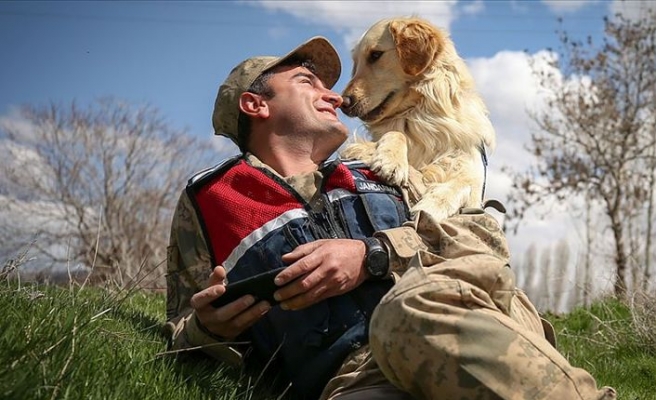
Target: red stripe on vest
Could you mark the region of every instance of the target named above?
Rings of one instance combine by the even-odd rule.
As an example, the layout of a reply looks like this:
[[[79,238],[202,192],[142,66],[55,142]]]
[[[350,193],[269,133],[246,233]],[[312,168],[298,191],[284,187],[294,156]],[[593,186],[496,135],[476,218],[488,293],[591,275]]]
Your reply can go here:
[[[222,264],[245,237],[268,222],[286,212],[293,209],[303,208],[303,204],[279,184],[261,171],[249,165],[242,160],[222,175],[207,183],[197,192],[196,200],[203,217],[217,263]]]

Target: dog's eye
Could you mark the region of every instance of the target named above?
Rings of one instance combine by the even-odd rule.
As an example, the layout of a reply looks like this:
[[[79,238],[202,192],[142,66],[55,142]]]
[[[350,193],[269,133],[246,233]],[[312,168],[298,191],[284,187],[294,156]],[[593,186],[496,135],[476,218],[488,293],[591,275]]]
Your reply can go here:
[[[374,51],[376,50],[369,52],[368,61],[370,63],[374,63],[383,55],[383,51]]]

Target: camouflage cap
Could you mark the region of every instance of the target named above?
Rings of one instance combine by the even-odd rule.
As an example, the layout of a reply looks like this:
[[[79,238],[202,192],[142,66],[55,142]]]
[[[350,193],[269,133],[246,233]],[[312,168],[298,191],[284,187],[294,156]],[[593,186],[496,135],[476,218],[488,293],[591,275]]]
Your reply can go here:
[[[268,56],[261,56],[250,58],[242,62],[233,69],[219,89],[215,103],[212,119],[215,134],[225,136],[237,143],[239,108],[239,99],[242,93],[246,91],[261,74],[273,68],[293,56],[298,56],[302,59],[311,60],[315,65],[315,73],[327,88],[332,88],[337,81],[341,73],[341,63],[336,50],[326,38],[317,36],[310,39],[282,57]]]

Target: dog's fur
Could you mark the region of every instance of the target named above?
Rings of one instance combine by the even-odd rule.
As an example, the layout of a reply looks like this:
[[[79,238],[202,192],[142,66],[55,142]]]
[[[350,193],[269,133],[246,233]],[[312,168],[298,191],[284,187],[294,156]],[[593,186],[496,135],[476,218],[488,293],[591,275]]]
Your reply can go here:
[[[346,115],[360,117],[370,132],[374,142],[362,141],[348,145],[341,154],[343,158],[355,158],[368,162],[381,179],[407,188],[410,170],[409,165],[420,172],[422,179],[411,187],[410,193],[415,193],[413,212],[426,211],[438,220],[454,214],[462,207],[481,207],[485,172],[480,149],[483,144],[490,151],[495,147],[495,136],[485,105],[474,89],[473,80],[464,62],[459,56],[447,34],[424,20],[413,17],[382,20],[371,27],[352,51],[354,65],[352,77],[343,94],[345,101],[342,108]]]

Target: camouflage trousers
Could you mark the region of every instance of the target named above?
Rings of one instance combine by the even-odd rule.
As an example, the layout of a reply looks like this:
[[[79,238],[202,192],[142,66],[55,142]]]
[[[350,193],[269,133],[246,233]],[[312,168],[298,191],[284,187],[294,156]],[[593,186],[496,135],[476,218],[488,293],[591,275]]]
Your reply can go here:
[[[335,400],[357,399],[351,393],[362,392],[363,387],[385,388],[381,376],[416,399],[438,400],[463,399],[613,399],[617,396],[612,388],[597,389],[595,381],[587,371],[572,366],[545,337],[545,326],[552,329],[546,335],[552,338],[553,329],[539,315],[524,293],[515,287],[514,275],[508,265],[508,254],[503,234],[494,219],[486,213],[458,215],[439,223],[420,220],[415,228],[433,248],[419,251],[410,261],[407,270],[376,309],[371,321],[369,349],[362,349],[360,356],[349,360],[327,388],[328,397]],[[389,399],[406,399],[410,396],[390,393]]]

